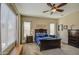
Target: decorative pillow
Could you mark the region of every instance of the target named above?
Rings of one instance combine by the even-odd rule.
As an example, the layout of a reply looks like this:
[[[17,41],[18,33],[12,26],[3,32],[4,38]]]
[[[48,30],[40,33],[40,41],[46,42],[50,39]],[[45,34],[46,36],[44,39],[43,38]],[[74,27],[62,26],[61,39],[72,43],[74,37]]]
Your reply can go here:
[[[50,37],[57,38],[57,36],[55,35],[49,35]]]
[[[49,35],[46,33],[36,33],[36,36],[39,37],[47,37]]]
[[[48,37],[48,34],[46,32],[45,37]]]
[[[43,33],[36,33],[36,36],[41,36],[39,37],[43,36]]]

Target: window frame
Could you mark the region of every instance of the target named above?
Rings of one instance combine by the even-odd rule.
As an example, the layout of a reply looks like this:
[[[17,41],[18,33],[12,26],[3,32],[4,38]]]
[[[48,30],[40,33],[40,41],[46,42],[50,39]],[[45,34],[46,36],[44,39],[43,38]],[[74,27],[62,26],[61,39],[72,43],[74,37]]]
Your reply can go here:
[[[23,36],[25,39],[24,34],[24,22],[30,22],[30,34],[31,36],[31,31],[32,25],[31,27],[32,22],[30,21],[24,21],[23,24]]]
[[[55,30],[54,35],[56,35],[56,24],[54,23],[50,23],[49,26],[49,33],[51,36],[50,31],[51,33],[50,29],[50,25],[53,24],[54,24],[54,32]]]
[[[12,43],[12,41],[9,43],[5,41],[5,44],[7,44],[7,47],[5,47],[2,49],[2,53],[4,51],[12,44],[17,40],[17,36],[16,37],[17,34],[17,16],[14,12],[9,6],[10,5],[8,5],[4,3],[2,3],[5,4],[5,7],[3,8],[7,7],[7,11],[5,12],[9,12],[10,11],[13,16],[14,18],[15,16],[14,20],[15,19],[14,21],[15,25],[13,31],[14,29],[13,33],[16,34],[14,37],[16,38],[14,39]],[[9,15],[11,14],[8,14],[8,17],[6,20],[8,21],[5,23],[3,23],[7,25],[8,26],[4,29],[8,32],[6,32],[7,36],[7,41],[10,41],[8,39],[9,35],[8,37],[9,32],[8,28],[9,20],[7,20],[9,17],[10,19]],[[2,39],[1,41],[1,46],[3,44]],[[4,40],[5,40],[5,39],[4,38]],[[1,47],[1,48],[2,48],[3,47]],[[2,5],[2,4],[1,4],[1,5]]]

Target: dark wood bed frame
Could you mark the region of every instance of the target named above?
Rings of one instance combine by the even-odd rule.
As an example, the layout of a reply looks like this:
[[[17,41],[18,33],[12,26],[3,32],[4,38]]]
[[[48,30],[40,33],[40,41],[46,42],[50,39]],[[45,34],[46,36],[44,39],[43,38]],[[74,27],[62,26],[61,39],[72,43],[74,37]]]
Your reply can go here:
[[[47,33],[47,29],[35,29],[35,42],[36,40],[36,33]]]
[[[39,44],[40,48],[40,51],[49,49],[56,48],[61,48],[61,39],[56,39],[58,40],[40,40],[40,46]],[[36,33],[47,33],[47,29],[35,29],[35,37],[36,35]],[[35,39],[36,42],[36,37]]]

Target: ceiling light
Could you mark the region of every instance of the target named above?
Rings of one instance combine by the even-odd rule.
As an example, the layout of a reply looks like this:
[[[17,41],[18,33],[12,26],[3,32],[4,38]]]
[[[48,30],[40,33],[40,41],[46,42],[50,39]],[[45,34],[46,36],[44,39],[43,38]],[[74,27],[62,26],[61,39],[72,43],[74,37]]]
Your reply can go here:
[[[56,9],[51,10],[54,12],[56,12]]]

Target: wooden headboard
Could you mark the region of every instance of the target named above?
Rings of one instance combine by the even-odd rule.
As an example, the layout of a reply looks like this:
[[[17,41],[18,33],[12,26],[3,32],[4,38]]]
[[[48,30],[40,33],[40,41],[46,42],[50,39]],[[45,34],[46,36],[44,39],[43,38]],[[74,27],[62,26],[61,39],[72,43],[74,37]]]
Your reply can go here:
[[[47,33],[47,29],[35,29],[35,42],[36,40],[36,33]]]
[[[35,29],[35,33],[47,33],[47,29]]]

